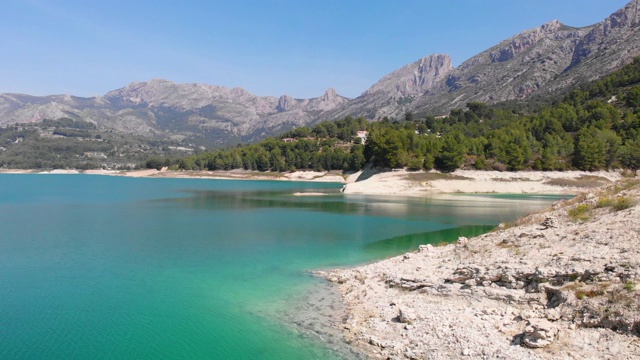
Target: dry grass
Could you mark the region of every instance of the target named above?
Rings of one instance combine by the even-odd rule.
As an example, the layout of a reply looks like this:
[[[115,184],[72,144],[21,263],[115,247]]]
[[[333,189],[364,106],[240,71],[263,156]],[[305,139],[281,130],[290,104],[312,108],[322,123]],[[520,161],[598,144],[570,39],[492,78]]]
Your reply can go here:
[[[424,181],[445,180],[474,180],[468,177],[458,175],[450,174],[435,172],[421,172],[419,173],[412,173],[405,176],[406,179],[412,181]]]
[[[619,182],[615,188],[615,192],[619,192],[627,190],[631,190],[640,188],[640,179],[626,179],[624,180]]]
[[[607,294],[607,290],[611,284],[609,282],[605,282],[592,285],[585,284],[581,282],[573,282],[562,287],[562,290],[569,291],[573,291],[577,299],[582,300],[586,298],[593,298],[606,295]]]
[[[528,182],[533,181],[532,179],[525,177],[520,177],[504,178],[497,177],[490,179],[495,182]]]
[[[596,204],[596,208],[604,208],[612,206],[614,204],[614,200],[612,198],[604,196],[604,197],[599,198]]]

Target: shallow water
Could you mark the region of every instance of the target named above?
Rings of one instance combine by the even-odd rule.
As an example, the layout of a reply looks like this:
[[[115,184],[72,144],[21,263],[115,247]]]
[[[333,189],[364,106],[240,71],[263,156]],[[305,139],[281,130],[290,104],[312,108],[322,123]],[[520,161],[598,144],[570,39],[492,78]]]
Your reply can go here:
[[[318,302],[336,305],[330,291],[321,287],[322,281],[309,275],[309,269],[349,266],[403,253],[423,243],[455,240],[459,236],[483,232],[496,224],[547,206],[558,197],[510,198],[472,196],[437,196],[423,199],[342,195],[339,184],[188,179],[143,179],[80,175],[4,175],[0,176],[0,359],[322,359],[357,357],[357,353],[330,344],[340,340],[322,329],[327,320],[306,317]],[[319,197],[295,197],[293,192],[325,192]]]

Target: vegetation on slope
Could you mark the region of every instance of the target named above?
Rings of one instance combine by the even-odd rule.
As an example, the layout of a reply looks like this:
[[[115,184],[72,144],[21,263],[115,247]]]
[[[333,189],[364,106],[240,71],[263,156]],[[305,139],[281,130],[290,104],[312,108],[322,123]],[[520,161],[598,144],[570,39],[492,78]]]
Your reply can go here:
[[[223,170],[242,169],[264,171],[323,170],[338,170],[353,171],[361,169],[367,164],[382,168],[437,169],[450,172],[460,167],[480,169],[509,170],[565,170],[570,169],[593,170],[616,168],[640,169],[640,58],[633,63],[600,80],[552,100],[542,101],[538,98],[525,102],[511,102],[491,106],[477,102],[468,103],[465,109],[453,109],[448,116],[418,116],[408,112],[403,119],[386,119],[371,123],[363,118],[348,117],[332,122],[324,122],[311,127],[302,127],[257,143],[204,152],[192,146],[166,141],[159,141],[97,128],[93,123],[68,119],[48,120],[38,124],[22,124],[0,128],[0,168],[98,168],[125,169],[142,165],[153,168],[170,166],[176,169],[197,170]]]
[[[153,140],[129,134],[118,133],[111,130],[101,130],[92,123],[64,118],[56,120],[45,120],[40,123],[13,125],[0,129],[0,168],[27,169],[49,169],[58,168],[89,169],[103,168],[114,169],[128,169],[137,167],[149,157],[158,156],[183,156],[186,149],[180,148],[170,142]]]
[[[166,159],[152,159],[146,163],[147,167],[171,166],[181,169],[193,170],[197,169],[222,170],[241,169],[266,171],[321,170],[358,170],[370,162],[373,166],[389,168],[429,169],[436,168],[443,171],[452,171],[462,166],[490,170],[560,170],[577,169],[589,171],[622,167],[640,169],[640,59],[636,59],[633,63],[614,73],[581,89],[573,90],[554,104],[537,105],[534,110],[518,110],[528,107],[517,104],[491,106],[476,102],[468,103],[466,109],[454,109],[448,116],[416,118],[410,112],[401,120],[384,119],[379,122],[369,123],[363,118],[348,117],[334,122],[324,122],[311,127],[296,128],[277,138],[270,138],[256,144],[202,153],[174,160]],[[357,131],[369,131],[364,146],[357,135]]]

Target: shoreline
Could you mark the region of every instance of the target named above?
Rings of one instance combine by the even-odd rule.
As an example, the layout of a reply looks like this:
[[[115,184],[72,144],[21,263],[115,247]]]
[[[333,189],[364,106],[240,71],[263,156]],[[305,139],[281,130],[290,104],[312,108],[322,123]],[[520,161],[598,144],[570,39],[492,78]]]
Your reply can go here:
[[[92,175],[115,176],[139,178],[184,178],[222,180],[258,180],[291,181],[330,182],[345,183],[344,176],[336,172],[325,172],[299,171],[291,173],[277,173],[239,170],[221,171],[178,171],[162,169],[163,170],[150,169],[125,171],[103,170],[67,170],[57,169],[44,171],[38,170],[6,169],[8,170],[0,170],[0,174],[29,174],[52,175],[60,174],[71,175]]]
[[[261,180],[284,181],[327,182],[344,184],[343,194],[382,195],[421,197],[433,194],[453,193],[488,194],[579,194],[620,180],[623,176],[617,171],[584,172],[580,171],[553,172],[533,171],[507,172],[472,170],[458,170],[452,173],[442,173],[434,171],[409,172],[405,170],[383,171],[367,169],[351,174],[346,174],[336,171],[327,172],[299,171],[288,173],[269,173],[241,170],[219,171],[181,171],[148,169],[131,171],[87,170],[83,171],[58,169],[49,171],[29,170],[0,170],[0,174],[81,174],[153,178],[190,178],[236,180]]]
[[[340,326],[351,344],[355,344],[371,358],[417,359],[507,358],[530,359],[580,358],[640,358],[640,250],[640,179],[619,181],[575,198],[556,202],[550,209],[524,217],[513,224],[471,239],[459,238],[457,243],[441,246],[421,245],[419,250],[388,259],[351,268],[315,271],[316,275],[334,283],[341,293],[349,315]],[[625,205],[616,207],[617,201]]]

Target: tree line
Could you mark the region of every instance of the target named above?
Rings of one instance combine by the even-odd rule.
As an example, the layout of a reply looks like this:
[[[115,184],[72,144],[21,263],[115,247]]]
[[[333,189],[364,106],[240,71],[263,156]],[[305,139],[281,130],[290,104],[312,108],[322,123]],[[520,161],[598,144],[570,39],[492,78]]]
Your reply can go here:
[[[378,167],[452,171],[461,167],[489,170],[562,170],[577,169],[590,171],[617,168],[640,169],[640,59],[636,59],[633,63],[600,80],[570,92],[558,99],[539,105],[532,109],[517,104],[492,106],[477,102],[466,103],[466,109],[453,109],[448,116],[427,116],[420,118],[408,112],[403,119],[384,119],[378,122],[369,122],[363,118],[347,117],[334,122],[326,121],[311,127],[301,127],[254,144],[206,152],[177,159],[151,159],[145,163],[147,167],[172,166],[179,169],[194,170],[222,170],[241,169],[263,171],[326,170],[360,170],[368,163]],[[368,131],[364,145],[357,131]]]

